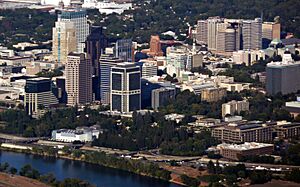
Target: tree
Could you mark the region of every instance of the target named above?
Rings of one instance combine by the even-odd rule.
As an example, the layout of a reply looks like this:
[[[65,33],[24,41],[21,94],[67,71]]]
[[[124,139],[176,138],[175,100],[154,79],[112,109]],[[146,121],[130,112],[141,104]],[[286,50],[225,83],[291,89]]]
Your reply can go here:
[[[265,171],[255,171],[251,172],[251,173],[249,177],[251,181],[251,184],[262,184],[267,182],[271,180],[272,178],[271,173],[268,173],[270,172],[263,170]]]
[[[53,184],[57,181],[56,180],[55,176],[51,173],[48,174],[42,175],[41,175],[39,180],[44,183],[49,184]]]
[[[40,175],[40,173],[36,170],[31,167],[32,166],[28,164],[24,166],[20,169],[19,173],[22,177],[23,176],[35,179],[39,179]]]
[[[197,179],[190,177],[186,175],[181,175],[180,177],[183,183],[187,185],[187,186],[194,187],[198,187],[200,183],[201,182]]]
[[[294,169],[290,172],[286,173],[285,178],[288,180],[293,181],[299,183],[300,183],[300,170],[298,169]]]
[[[213,162],[210,160],[207,165],[208,172],[212,174],[215,174],[216,170]]]
[[[0,171],[4,171],[3,172],[7,171],[8,167],[9,169],[9,164],[6,162],[0,165]]]
[[[17,169],[13,167],[11,167],[9,172],[14,175],[17,173]]]
[[[80,158],[82,154],[82,151],[80,150],[74,150],[72,153],[72,155],[76,158]]]

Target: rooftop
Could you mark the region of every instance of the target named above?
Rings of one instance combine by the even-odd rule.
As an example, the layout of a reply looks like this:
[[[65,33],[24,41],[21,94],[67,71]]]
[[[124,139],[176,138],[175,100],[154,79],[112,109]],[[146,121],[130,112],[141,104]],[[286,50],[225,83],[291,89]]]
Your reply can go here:
[[[266,147],[270,147],[272,146],[273,148],[273,144],[258,143],[254,142],[246,142],[243,144],[228,144],[224,143],[217,145],[217,149],[228,149],[240,151],[246,150],[257,149]]]

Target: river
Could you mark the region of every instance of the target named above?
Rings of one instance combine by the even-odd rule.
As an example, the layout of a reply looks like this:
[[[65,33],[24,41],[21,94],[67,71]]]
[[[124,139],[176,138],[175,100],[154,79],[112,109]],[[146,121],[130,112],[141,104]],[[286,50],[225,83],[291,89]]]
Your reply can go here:
[[[178,185],[159,180],[148,177],[142,176],[124,171],[91,164],[78,161],[60,159],[44,157],[33,155],[13,152],[1,151],[0,154],[0,162],[2,163],[7,162],[11,166],[15,167],[19,170],[23,165],[29,164],[35,169],[37,169],[41,174],[52,173],[55,175],[58,180],[62,180],[66,178],[79,178],[90,182],[98,187],[163,187],[181,187]]]

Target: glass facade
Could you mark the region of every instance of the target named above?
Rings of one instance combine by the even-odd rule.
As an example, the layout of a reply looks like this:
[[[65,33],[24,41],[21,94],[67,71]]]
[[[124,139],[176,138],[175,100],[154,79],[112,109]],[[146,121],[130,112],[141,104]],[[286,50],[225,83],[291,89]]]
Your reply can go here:
[[[140,73],[133,73],[135,74],[130,74],[129,77],[129,90],[136,90],[140,89],[141,85],[140,84]]]
[[[113,73],[112,76],[112,90],[122,90],[122,76],[121,74],[117,74]]]
[[[25,92],[28,93],[35,93],[46,92],[51,90],[51,83],[50,79],[48,80],[28,80],[26,81]]]

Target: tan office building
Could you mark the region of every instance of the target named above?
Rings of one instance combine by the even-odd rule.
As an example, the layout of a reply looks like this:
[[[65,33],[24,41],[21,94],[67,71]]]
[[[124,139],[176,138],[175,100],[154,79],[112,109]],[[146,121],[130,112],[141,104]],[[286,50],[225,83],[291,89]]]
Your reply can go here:
[[[67,61],[65,69],[66,73],[66,83],[67,101],[68,99],[67,104],[71,106],[80,105],[84,105],[89,103],[93,101],[92,94],[92,78],[91,63],[90,59],[87,59],[85,54],[83,53],[70,53],[67,58]]]
[[[251,123],[249,122],[245,124],[235,124],[235,123],[216,128],[212,130],[212,136],[222,141],[222,142],[233,143],[254,142],[270,142],[274,139],[272,139],[273,125],[271,124],[265,124],[253,122]]]
[[[224,97],[226,96],[227,92],[226,88],[208,88],[201,91],[201,100],[204,101],[211,102],[215,102],[220,100]]]
[[[274,39],[280,39],[281,26],[280,23],[270,22],[264,22],[262,25],[262,37],[270,40],[271,42]]]
[[[52,48],[53,52],[52,52],[54,60],[58,63],[60,63],[65,64],[67,60],[67,57],[70,52],[72,52],[76,51],[76,33],[75,26],[73,22],[61,21],[57,21],[54,28],[53,29],[53,41]]]

